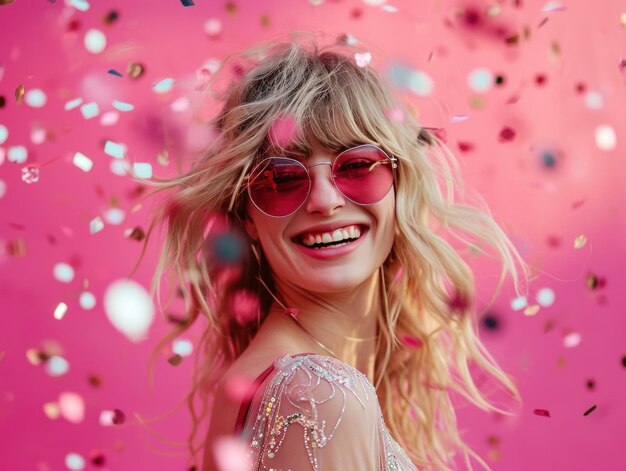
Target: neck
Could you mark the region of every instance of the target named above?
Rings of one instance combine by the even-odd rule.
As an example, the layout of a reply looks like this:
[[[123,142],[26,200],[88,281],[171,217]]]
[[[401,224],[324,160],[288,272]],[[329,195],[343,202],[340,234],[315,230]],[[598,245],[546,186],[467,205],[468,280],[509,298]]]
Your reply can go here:
[[[296,318],[297,323],[290,319],[280,302],[275,301],[266,321],[270,324],[287,330],[288,335],[296,339],[304,349],[329,356],[329,351],[340,360],[360,370],[373,382],[375,360],[377,341],[377,319],[384,308],[382,301],[380,279],[380,271],[376,271],[370,278],[360,285],[348,291],[333,293],[317,293],[307,292],[290,285],[277,282],[277,289],[280,294],[279,298],[283,305],[297,310]],[[321,348],[320,343],[326,348]]]

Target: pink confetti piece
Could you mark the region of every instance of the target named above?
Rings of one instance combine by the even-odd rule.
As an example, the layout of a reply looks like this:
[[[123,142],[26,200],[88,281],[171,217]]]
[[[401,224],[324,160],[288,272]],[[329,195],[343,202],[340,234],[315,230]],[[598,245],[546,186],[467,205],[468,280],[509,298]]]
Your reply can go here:
[[[371,53],[367,52],[365,53],[356,53],[354,57],[355,57],[356,63],[358,67],[365,67],[370,64],[372,57]]]
[[[58,403],[61,415],[70,422],[75,423],[80,423],[84,420],[85,412],[85,404],[83,398],[78,394],[69,392],[65,392],[60,394]]]
[[[213,451],[218,470],[221,471],[252,471],[252,464],[248,458],[247,448],[244,442],[234,437],[223,436],[217,439],[214,444]]]

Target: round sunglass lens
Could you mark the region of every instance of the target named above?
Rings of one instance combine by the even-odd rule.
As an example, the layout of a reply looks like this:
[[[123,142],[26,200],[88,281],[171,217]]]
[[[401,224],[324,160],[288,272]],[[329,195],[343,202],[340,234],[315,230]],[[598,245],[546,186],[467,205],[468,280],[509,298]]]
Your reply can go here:
[[[346,197],[360,204],[370,204],[380,201],[387,193],[393,185],[393,177],[392,162],[383,151],[373,146],[366,145],[349,150],[337,157],[334,164],[334,178],[338,187]]]
[[[249,195],[256,206],[262,211],[269,215],[277,217],[286,216],[296,211],[306,198],[309,188],[309,179],[305,168],[298,162],[291,159],[275,157],[267,159],[259,164],[252,174],[248,185]]]

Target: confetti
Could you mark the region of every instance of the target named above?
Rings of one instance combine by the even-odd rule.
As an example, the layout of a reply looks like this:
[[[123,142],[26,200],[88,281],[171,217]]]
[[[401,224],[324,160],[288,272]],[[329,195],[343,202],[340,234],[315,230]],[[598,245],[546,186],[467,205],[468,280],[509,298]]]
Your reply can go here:
[[[237,290],[231,298],[230,307],[232,314],[236,322],[241,325],[244,325],[257,320],[260,312],[260,302],[258,297],[253,293],[245,289]]]
[[[120,425],[124,423],[126,418],[124,412],[118,409],[114,409],[113,411],[113,415],[111,420],[112,424],[116,425]]]
[[[273,144],[279,147],[288,148],[292,143],[298,139],[299,133],[299,127],[295,118],[291,115],[283,115],[274,120],[269,131],[269,136]]]
[[[584,235],[580,235],[575,239],[574,243],[574,247],[575,249],[579,249],[585,246],[587,242],[587,237]]]
[[[104,23],[108,25],[110,25],[117,21],[119,18],[119,14],[117,11],[113,10],[108,13],[104,19]]]
[[[109,69],[107,72],[108,74],[113,75],[118,77],[123,78],[123,74],[118,71],[114,69]]]
[[[153,174],[152,171],[152,165],[149,163],[133,162],[133,168],[134,174],[138,177],[146,179],[151,178]]]
[[[60,394],[58,403],[60,408],[61,415],[70,422],[75,423],[80,423],[84,420],[85,414],[85,403],[83,399],[79,394],[70,392],[64,392]]]
[[[469,118],[469,116],[465,115],[454,115],[451,121],[453,123],[457,123],[467,121]]]
[[[73,164],[77,167],[85,172],[89,172],[93,166],[93,162],[85,155],[80,152],[76,152],[76,153],[73,159]]]
[[[89,459],[91,463],[95,466],[101,467],[102,466],[106,463],[106,459],[104,454],[101,452],[96,450],[92,450],[89,454]]]
[[[89,10],[90,6],[89,2],[86,0],[69,0],[69,1],[65,3],[68,3],[75,8],[80,11],[84,12]]]
[[[137,79],[141,77],[144,73],[145,72],[145,68],[142,64],[138,63],[130,63],[127,68],[127,75],[132,79]]]
[[[106,48],[107,40],[105,35],[102,31],[95,29],[91,29],[87,31],[84,40],[84,45],[88,52],[94,54],[98,54],[102,52]]]
[[[64,319],[63,318],[67,312],[68,308],[67,304],[63,302],[60,302],[55,309],[54,314],[54,318],[58,320]]]
[[[6,182],[5,182],[2,180],[0,180],[0,198],[3,198],[6,194],[7,187]]]
[[[616,134],[614,130],[611,126],[607,125],[601,125],[596,128],[595,133],[595,139],[597,147],[602,150],[612,150],[616,147],[616,143],[617,139]]]
[[[106,315],[108,319],[114,327],[132,341],[136,342],[144,339],[154,318],[154,309],[151,298],[142,285],[141,285],[130,279],[113,282],[106,290],[103,302]]]
[[[221,20],[214,18],[208,20],[204,23],[203,28],[205,34],[211,38],[214,38],[220,35],[222,31],[222,25]]]
[[[81,98],[75,98],[65,103],[64,108],[67,111],[71,110],[81,105],[83,101],[83,99]]]
[[[25,92],[24,86],[21,84],[19,84],[15,91],[15,99],[17,104],[21,104],[24,98]]]
[[[545,409],[534,409],[533,412],[533,414],[544,417],[551,417],[549,411]]]
[[[97,217],[90,221],[90,223],[89,230],[90,234],[94,234],[100,231],[104,228],[104,224],[102,219],[99,217]]]
[[[560,12],[565,11],[568,9],[566,7],[555,1],[550,1],[543,6],[541,11],[545,13]]]
[[[104,150],[105,154],[118,159],[123,159],[126,152],[126,145],[107,140],[104,146]]]
[[[94,102],[90,102],[85,104],[80,107],[82,116],[86,119],[90,119],[98,115],[100,112],[98,105]]]
[[[28,106],[35,108],[39,108],[44,106],[47,100],[47,97],[44,91],[40,89],[32,89],[25,93],[24,100]]]
[[[86,291],[85,291],[80,294],[79,299],[79,304],[82,308],[86,310],[90,310],[94,308],[96,304],[96,299],[94,294],[90,292]]]
[[[131,111],[134,109],[134,105],[116,100],[113,100],[112,105],[113,107],[119,111],[126,112]]]
[[[4,144],[6,141],[9,135],[9,132],[7,127],[1,124],[0,125],[0,145]]]
[[[49,419],[54,420],[58,419],[60,416],[60,410],[59,405],[55,402],[48,402],[43,405],[44,414],[49,418]]]
[[[583,413],[583,416],[587,416],[592,413],[592,412],[596,410],[597,406],[595,405],[594,405],[589,408]]]
[[[110,170],[115,174],[121,176],[127,176],[130,172],[129,163],[124,160],[120,160],[116,159],[111,161]]]
[[[69,371],[69,365],[68,361],[64,358],[58,355],[53,355],[46,361],[45,366],[46,371],[50,376],[57,377],[61,376],[65,374]]]
[[[626,355],[625,355],[621,358],[621,362],[622,366],[626,368]]]
[[[531,305],[527,306],[524,310],[524,315],[527,316],[532,316],[536,315],[539,311],[540,310],[540,306],[535,304],[536,305]]]
[[[116,111],[109,111],[105,113],[102,116],[100,120],[100,124],[104,126],[111,126],[116,124],[119,120],[119,113]]]
[[[138,227],[135,227],[128,233],[125,235],[129,238],[136,241],[141,241],[145,239],[145,233],[142,228]]]
[[[231,437],[223,436],[216,439],[212,450],[214,455],[218,470],[223,471],[251,471],[253,467],[252,461],[248,458],[248,453],[244,442],[236,437]]]
[[[363,0],[364,3],[370,6],[380,6],[384,5],[387,1],[388,0]]]
[[[35,183],[39,181],[39,177],[40,171],[39,167],[34,165],[30,165],[22,168],[22,179],[25,183],[30,184]]]
[[[175,112],[180,113],[184,112],[188,110],[190,106],[190,100],[186,97],[180,97],[171,103],[170,108]]]
[[[372,57],[371,53],[370,52],[366,52],[364,53],[355,53],[355,55],[354,55],[357,66],[362,68],[365,67],[370,64]]]
[[[173,341],[172,350],[173,352],[183,357],[191,355],[193,351],[193,345],[190,340],[184,339],[176,339]]]
[[[417,95],[422,96],[426,96],[431,94],[434,88],[434,83],[432,79],[429,75],[424,72],[420,71],[414,71],[410,73],[409,79],[408,88]]]
[[[501,142],[505,142],[514,140],[516,134],[515,130],[510,127],[506,126],[501,129],[501,130],[499,134],[499,141]]]
[[[554,303],[555,299],[555,294],[553,290],[549,288],[542,288],[537,292],[536,299],[539,304],[544,307],[549,307]]]
[[[526,307],[527,305],[527,298],[524,296],[519,296],[511,301],[511,307],[514,311],[518,311]]]
[[[572,348],[576,347],[580,344],[582,337],[579,333],[575,332],[571,332],[564,337],[563,342],[564,347],[568,348]]]
[[[74,277],[74,270],[70,264],[64,263],[59,263],[54,266],[53,271],[54,278],[58,281],[66,283],[70,283]]]
[[[467,82],[471,90],[477,93],[483,93],[491,89],[494,83],[494,78],[492,73],[488,69],[482,68],[472,70],[468,76]]]
[[[423,342],[418,338],[414,336],[410,335],[405,335],[401,337],[401,342],[405,345],[410,348],[416,348],[414,349],[420,348],[423,346]]]
[[[495,331],[499,329],[500,327],[500,321],[499,317],[495,314],[491,313],[488,313],[483,316],[481,320],[482,321],[482,325],[487,329],[491,331]]]
[[[602,109],[604,105],[604,99],[603,95],[599,92],[595,91],[588,91],[585,95],[585,102],[586,106],[590,109]]]
[[[165,93],[171,90],[174,84],[174,79],[172,78],[166,78],[161,80],[154,84],[152,88],[157,93],[161,93],[159,94]]]
[[[181,4],[185,7],[195,6],[194,5],[196,4],[192,1],[194,0],[181,0]]]
[[[7,158],[9,162],[20,164],[26,162],[28,155],[28,151],[26,147],[21,145],[19,146],[13,146],[8,148],[7,154]]]
[[[174,354],[167,360],[169,364],[173,366],[177,366],[181,364],[182,362],[182,356],[181,356],[178,354]]]
[[[68,469],[74,471],[79,471],[84,469],[86,464],[85,460],[82,456],[77,453],[68,453],[65,458],[65,464]]]

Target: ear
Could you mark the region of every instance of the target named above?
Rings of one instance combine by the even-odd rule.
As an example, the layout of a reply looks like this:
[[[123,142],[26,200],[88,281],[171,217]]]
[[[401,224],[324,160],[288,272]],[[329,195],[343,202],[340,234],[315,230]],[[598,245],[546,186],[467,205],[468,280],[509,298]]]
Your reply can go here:
[[[252,240],[257,241],[258,241],[258,234],[255,223],[248,217],[244,217],[246,218],[243,221],[244,227],[248,235]]]

